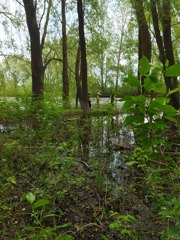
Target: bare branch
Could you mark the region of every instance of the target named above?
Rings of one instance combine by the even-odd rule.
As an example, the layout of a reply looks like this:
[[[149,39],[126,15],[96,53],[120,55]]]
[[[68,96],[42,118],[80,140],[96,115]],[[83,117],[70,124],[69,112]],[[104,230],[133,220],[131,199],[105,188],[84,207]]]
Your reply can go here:
[[[25,6],[18,0],[14,0],[23,7]]]
[[[49,0],[48,5],[47,13],[46,18],[45,25],[44,26],[44,30],[41,41],[41,52],[44,46],[45,40],[47,33],[47,29],[49,21],[51,7],[52,5],[52,0]]]
[[[53,61],[58,61],[63,63],[63,60],[59,58],[53,57],[54,58],[49,58],[44,65],[44,71],[45,71],[48,65]]]
[[[44,16],[46,8],[46,2],[44,1],[43,13],[42,13],[39,23],[39,28],[40,30],[42,20]]]
[[[44,71],[45,71],[48,65],[53,61],[57,61],[63,63],[63,60],[61,58],[53,57],[51,58],[49,58],[44,65]],[[68,67],[71,73],[72,72],[75,76],[75,73],[68,64]]]
[[[30,60],[24,58],[24,56],[20,55],[9,54],[5,54],[2,52],[0,52],[0,56],[4,57],[5,58],[9,58],[9,57],[13,58],[18,59],[27,63],[30,64]]]
[[[8,12],[0,11],[0,14],[2,14],[6,17],[12,22],[14,19],[13,20],[14,15],[13,17],[12,14]]]

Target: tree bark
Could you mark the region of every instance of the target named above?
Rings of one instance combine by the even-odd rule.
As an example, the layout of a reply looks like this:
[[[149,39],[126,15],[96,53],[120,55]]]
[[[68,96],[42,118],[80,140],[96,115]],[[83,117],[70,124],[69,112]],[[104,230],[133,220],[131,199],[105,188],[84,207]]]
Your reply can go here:
[[[82,106],[82,102],[81,104],[82,99],[82,95],[81,82],[80,69],[80,59],[81,61],[80,56],[81,58],[80,53],[81,55],[80,50],[80,46],[78,46],[76,60],[75,69],[75,73],[76,89],[76,107],[78,107],[78,99],[80,103],[81,108]]]
[[[81,69],[82,87],[82,103],[83,115],[84,117],[88,117],[89,115],[89,105],[88,101],[89,101],[88,93],[87,74],[87,65],[86,50],[86,46],[84,30],[84,15],[82,3],[82,0],[77,0],[78,22],[79,20],[79,41],[81,53]]]
[[[62,0],[62,42],[63,60],[63,68],[62,72],[63,86],[63,100],[64,100],[68,101],[69,95],[69,87],[68,70],[68,64],[67,47],[67,43],[66,26],[66,11],[65,13],[66,5],[66,0]]]
[[[104,57],[102,53],[100,60],[100,68],[101,82],[101,90],[103,94],[104,91]]]
[[[138,24],[139,28],[139,59],[144,56],[147,57],[148,60],[151,61],[151,38],[147,22],[144,10],[143,1],[141,0],[133,0],[132,2],[135,10]],[[143,88],[144,82],[144,78],[142,75],[141,79],[142,93],[144,93],[144,86]]]
[[[30,37],[31,51],[31,61],[32,81],[32,88],[33,100],[38,100],[38,99],[43,97],[44,81],[44,73],[43,66],[42,53],[40,41],[40,34],[37,22],[36,15],[36,8],[33,2],[33,0],[23,0],[26,15],[26,19]]]
[[[171,35],[171,5],[170,0],[163,0],[163,17],[162,21],[163,29],[163,39],[164,43],[165,53],[166,60],[168,60],[170,66],[175,64],[175,60],[174,57],[172,40]],[[179,109],[180,107],[180,98],[179,93],[178,91],[170,95],[171,101],[172,106],[173,106],[177,109]],[[178,81],[176,77],[170,77],[165,80],[170,82],[170,90],[174,89],[178,87]]]

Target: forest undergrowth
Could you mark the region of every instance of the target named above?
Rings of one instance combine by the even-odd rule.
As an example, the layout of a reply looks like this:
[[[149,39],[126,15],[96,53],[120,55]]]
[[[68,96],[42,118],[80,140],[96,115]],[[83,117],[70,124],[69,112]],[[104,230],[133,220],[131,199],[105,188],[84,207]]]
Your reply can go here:
[[[1,234],[0,239],[67,239],[100,239],[104,240],[111,239],[178,239],[180,227],[179,222],[180,205],[179,196],[179,132],[178,123],[175,119],[177,114],[175,110],[165,103],[162,99],[148,99],[150,112],[157,111],[153,114],[158,116],[157,109],[163,109],[165,118],[156,118],[153,122],[146,112],[141,111],[147,99],[142,96],[126,97],[124,107],[129,114],[124,123],[118,122],[112,127],[113,108],[109,105],[104,107],[110,112],[106,117],[106,130],[98,114],[94,119],[82,120],[77,114],[63,115],[63,109],[57,107],[52,103],[44,104],[42,111],[31,117],[31,105],[26,99],[12,103],[8,102],[1,102],[1,125],[10,127],[0,133],[0,152],[1,162],[0,179],[1,183],[0,196],[0,222]],[[113,149],[114,147],[111,137],[112,131],[116,133],[130,122],[133,127],[136,142],[130,151]],[[112,169],[112,159],[115,155],[115,151],[117,155],[123,154],[122,164],[117,165],[116,170],[123,181],[119,181],[113,178]],[[100,130],[106,133],[107,137],[102,149],[101,144],[103,136]],[[173,129],[168,118],[174,121],[177,129]],[[131,110],[136,104],[136,113]],[[148,121],[144,122],[145,112]]]

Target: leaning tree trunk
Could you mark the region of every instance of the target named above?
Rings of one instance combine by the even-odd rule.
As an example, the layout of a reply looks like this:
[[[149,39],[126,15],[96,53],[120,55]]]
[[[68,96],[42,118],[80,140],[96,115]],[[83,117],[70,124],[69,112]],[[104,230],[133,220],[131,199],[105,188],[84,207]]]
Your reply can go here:
[[[44,81],[44,75],[43,64],[41,47],[40,40],[40,34],[37,22],[36,15],[36,9],[33,0],[23,0],[26,15],[26,19],[30,37],[31,51],[31,61],[32,81],[32,88],[33,100],[37,100],[42,97],[43,97]]]
[[[81,53],[81,70],[82,88],[82,103],[83,115],[84,117],[88,117],[89,115],[89,111],[88,96],[88,92],[87,75],[87,67],[86,50],[86,46],[84,30],[84,15],[82,3],[82,0],[77,0],[78,19],[79,23],[79,41]]]
[[[166,60],[168,60],[170,66],[175,64],[173,49],[173,47],[171,35],[171,5],[170,0],[163,0],[163,17],[162,21],[163,29],[163,39],[164,43],[165,53]],[[171,99],[171,104],[177,109],[179,109],[180,107],[180,98],[179,93],[178,91],[170,95]],[[170,90],[174,89],[178,87],[178,81],[176,77],[170,77],[166,80],[169,80],[171,89]]]
[[[63,100],[64,100],[68,101],[69,95],[69,88],[68,71],[68,65],[67,48],[67,43],[66,26],[66,15],[65,11],[66,5],[66,0],[62,0],[62,43],[63,59],[63,69],[62,73],[63,85]]]
[[[151,38],[146,18],[144,11],[143,1],[141,0],[133,0],[132,2],[135,10],[139,28],[139,53],[143,56],[141,57],[145,56],[150,62],[151,60]],[[141,77],[142,94],[143,92],[144,94],[144,77]],[[140,56],[139,57],[140,59]]]

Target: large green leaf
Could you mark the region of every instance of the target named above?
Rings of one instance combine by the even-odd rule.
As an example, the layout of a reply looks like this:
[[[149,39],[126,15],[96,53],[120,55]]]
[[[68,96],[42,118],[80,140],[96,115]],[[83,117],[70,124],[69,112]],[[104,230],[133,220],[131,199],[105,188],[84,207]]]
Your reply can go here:
[[[139,87],[140,86],[140,82],[139,79],[131,75],[127,77],[129,78],[126,79],[126,82],[130,84],[131,86],[135,87]]]
[[[148,77],[146,78],[145,78],[144,82],[144,86],[145,90],[148,90],[146,91],[150,90],[149,91],[152,90],[154,86],[154,84],[152,80],[152,78]]]
[[[139,64],[139,71],[141,75],[141,76],[145,76],[149,73],[150,69],[150,64],[148,59],[144,56],[140,59]]]
[[[180,64],[175,64],[171,66],[166,69],[165,76],[170,77],[176,77],[180,76]]]

